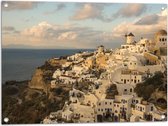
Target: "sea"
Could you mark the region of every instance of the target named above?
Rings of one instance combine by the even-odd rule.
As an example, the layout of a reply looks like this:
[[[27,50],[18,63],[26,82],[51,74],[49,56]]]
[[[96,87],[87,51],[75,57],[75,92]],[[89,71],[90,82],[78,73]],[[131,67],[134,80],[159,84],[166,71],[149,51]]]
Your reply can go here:
[[[1,54],[2,52],[2,84],[3,84],[7,81],[15,80],[17,81],[30,80],[35,71],[36,68],[44,64],[46,60],[50,59],[51,58],[55,58],[57,57],[71,55],[81,51],[81,52],[86,51],[92,52],[95,49],[2,49]]]

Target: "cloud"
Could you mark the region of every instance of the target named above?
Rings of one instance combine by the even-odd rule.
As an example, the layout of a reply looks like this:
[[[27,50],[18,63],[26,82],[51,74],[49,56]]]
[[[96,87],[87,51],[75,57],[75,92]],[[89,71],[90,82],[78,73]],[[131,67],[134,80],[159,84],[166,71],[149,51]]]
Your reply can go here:
[[[57,39],[61,41],[70,40],[75,40],[77,37],[77,33],[75,32],[66,32],[62,33],[59,35]]]
[[[158,24],[160,22],[168,20],[167,19],[167,9],[162,10],[159,14],[157,14],[147,15],[142,17],[142,18],[135,22],[135,25],[151,25]]]
[[[140,17],[139,17],[135,20],[131,22],[123,22],[115,26],[111,31],[107,32],[102,31],[100,30],[96,30],[91,27],[87,27],[81,26],[77,24],[66,23],[64,24],[51,24],[45,21],[39,23],[31,27],[25,29],[16,35],[10,34],[4,35],[3,33],[2,39],[3,45],[17,44],[21,44],[39,47],[54,48],[94,48],[101,44],[105,45],[108,48],[110,48],[117,45],[118,46],[124,42],[124,34],[127,33],[131,32],[135,35],[137,42],[139,37],[143,37],[152,38],[155,32],[156,32],[161,29],[166,29],[167,27],[167,15],[164,10],[164,12],[157,13],[158,18],[157,22],[153,22],[151,23],[149,19],[145,21],[146,18],[153,17],[153,15],[148,15]],[[13,28],[9,26],[7,26],[3,28],[7,30],[12,30]]]
[[[52,29],[52,26],[46,22],[45,21],[38,24],[39,25],[34,26],[31,28],[26,28],[22,33],[23,35],[30,36],[38,38],[45,38],[46,37],[47,29],[48,31],[51,27]]]
[[[21,32],[19,31],[18,31],[14,28],[16,27],[10,26],[3,26],[2,29],[2,34],[12,34],[10,33],[19,34]]]
[[[149,38],[153,37],[154,33],[156,33],[158,30],[163,29],[167,29],[167,16],[165,13],[164,16],[161,16],[161,15],[163,12],[160,13],[155,15],[148,15],[143,17],[136,22],[132,22],[128,23],[129,22],[124,22],[118,25],[114,28],[113,29],[112,33],[114,37],[122,37],[120,36],[126,34],[124,33],[133,32],[136,36],[137,37],[141,37],[145,36],[146,37],[151,37]],[[152,21],[155,19],[157,21]]]
[[[39,47],[58,48],[61,46],[63,49],[63,47],[68,48],[94,48],[102,43],[102,42],[105,43],[111,42],[112,38],[108,37],[107,39],[107,34],[109,33],[104,34],[103,31],[95,30],[93,28],[89,27],[82,27],[77,24],[72,24],[66,23],[62,25],[54,24],[49,24],[48,22],[44,21],[43,21],[29,28],[27,28],[20,32],[18,38],[18,35],[11,34],[5,35],[2,36],[3,41],[3,45],[20,44]]]
[[[84,4],[78,4],[79,8],[71,18],[71,19],[75,20],[79,20],[92,19],[96,19],[107,22],[111,21],[111,19],[104,16],[103,17],[104,4],[91,3],[88,3]]]
[[[158,23],[159,17],[158,15],[154,14],[155,15],[150,15],[142,17],[142,18],[135,23],[137,25],[149,25]]]
[[[57,12],[62,10],[67,6],[63,3],[61,3],[57,5],[56,9],[52,10],[53,11],[48,11],[44,12],[44,15],[47,15],[57,13]]]
[[[2,26],[2,31],[14,31],[16,29],[12,26],[4,26],[3,28]]]
[[[37,6],[38,2],[29,2],[25,1],[27,2],[23,1],[25,2],[21,1],[16,1],[18,2],[14,1],[6,1],[8,2],[3,1],[2,3],[3,7],[2,5],[2,10],[6,11],[19,10],[27,10],[35,8]],[[8,7],[3,6],[6,4],[8,4]]]
[[[135,17],[139,16],[144,13],[147,9],[147,8],[145,4],[134,3],[136,4],[128,4],[122,8],[117,11],[113,16],[113,18],[122,17]]]

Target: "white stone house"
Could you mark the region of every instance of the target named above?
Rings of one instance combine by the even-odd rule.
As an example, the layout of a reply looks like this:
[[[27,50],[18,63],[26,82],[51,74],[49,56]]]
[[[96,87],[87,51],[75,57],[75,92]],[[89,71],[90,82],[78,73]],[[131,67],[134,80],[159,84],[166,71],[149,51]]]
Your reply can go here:
[[[114,111],[113,105],[114,107],[113,102],[114,104],[114,99],[103,99],[97,102],[96,112],[96,115],[100,115],[104,116],[107,112],[113,113]]]
[[[53,74],[52,78],[56,78],[62,75],[64,71],[62,71],[59,69],[57,69]]]
[[[85,68],[81,65],[75,65],[75,67],[74,65],[72,69],[76,74],[77,75],[81,75],[83,73],[84,69]]]
[[[59,78],[59,80],[62,80],[60,81],[66,84],[73,84],[77,82],[78,77],[74,77],[65,75],[61,75]]]
[[[68,109],[64,109],[66,110],[62,111],[62,118],[66,120],[66,121],[70,121],[72,119],[73,113],[73,112]]]
[[[131,114],[131,107],[133,96],[131,95],[117,95],[115,96],[114,107],[114,115],[118,117],[118,119],[123,118],[128,120],[130,118]]]
[[[167,47],[167,31],[163,30],[161,30],[156,33],[155,34],[154,38],[155,40],[154,41],[156,42],[156,46],[163,48]]]
[[[71,56],[68,56],[67,59],[70,60],[74,61],[79,59],[81,56],[81,54],[79,53],[77,53]]]
[[[132,103],[133,105],[140,104],[143,98],[141,97],[133,97]]]
[[[50,87],[52,88],[56,88],[56,80],[52,80],[51,83]]]
[[[151,103],[149,103],[145,101],[146,102],[139,103],[134,106],[136,107],[132,109],[132,115],[137,116],[138,116],[140,120],[146,120],[145,116],[151,114],[155,109],[153,104]]]
[[[127,60],[126,64],[127,64],[128,69],[132,70],[136,70],[137,68],[137,66],[141,66],[142,65],[137,58],[138,57],[132,56],[130,56]]]
[[[136,70],[123,69],[121,72],[120,80],[121,78],[120,83],[127,84],[136,84],[142,82],[144,80],[145,74]]]
[[[120,95],[134,95],[135,94],[134,91],[135,86],[134,86],[131,84],[116,84],[119,96]]]
[[[77,103],[77,104],[83,101],[84,99],[84,93],[81,91],[77,90],[73,88],[74,89],[70,91],[69,94],[69,101],[71,101],[73,103]]]
[[[71,104],[71,108],[74,110],[73,113],[73,119],[77,120],[77,122],[82,123],[91,123],[95,122],[95,118],[94,109],[92,107],[84,105],[76,104]]]

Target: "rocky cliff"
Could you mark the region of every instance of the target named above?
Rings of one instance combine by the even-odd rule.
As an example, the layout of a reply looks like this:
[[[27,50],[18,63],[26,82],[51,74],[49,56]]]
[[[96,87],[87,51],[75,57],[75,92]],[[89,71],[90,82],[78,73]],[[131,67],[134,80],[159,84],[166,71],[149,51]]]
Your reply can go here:
[[[35,89],[42,90],[47,93],[48,92],[50,87],[50,83],[52,79],[52,76],[55,70],[57,69],[61,69],[61,65],[67,62],[65,61],[67,60],[61,59],[51,59],[47,61],[46,61],[44,65],[41,66],[36,69],[34,74],[30,82],[29,83],[29,88]]]
[[[49,85],[45,82],[43,77],[44,73],[41,69],[36,69],[34,74],[30,82],[29,83],[29,88],[32,88],[42,90],[46,92],[47,90],[47,85]]]

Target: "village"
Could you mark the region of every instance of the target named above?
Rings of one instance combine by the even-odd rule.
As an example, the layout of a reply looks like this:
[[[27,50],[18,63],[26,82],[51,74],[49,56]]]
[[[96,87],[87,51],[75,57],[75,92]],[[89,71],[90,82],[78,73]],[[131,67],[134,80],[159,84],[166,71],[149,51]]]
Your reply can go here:
[[[50,86],[52,89],[56,88],[59,84],[63,83],[67,85],[72,85],[72,89],[69,93],[69,100],[65,102],[64,107],[60,110],[55,112],[51,112],[48,116],[43,119],[42,123],[46,124],[59,123],[60,118],[62,123],[70,122],[81,123],[108,122],[132,122],[155,121],[166,121],[166,111],[160,111],[154,104],[149,102],[138,96],[134,90],[137,84],[142,83],[148,78],[151,78],[155,73],[159,71],[163,73],[167,68],[167,32],[164,30],[160,30],[155,33],[152,40],[147,38],[142,38],[139,40],[135,40],[136,36],[132,33],[126,34],[125,37],[125,44],[122,44],[120,48],[114,49],[106,49],[102,44],[93,52],[87,52],[77,53],[71,56],[67,56],[67,62],[62,65],[62,69],[58,69],[54,72]],[[113,95],[107,98],[107,90],[110,86],[114,89],[109,93],[113,93]],[[86,86],[80,87],[81,83]]]

